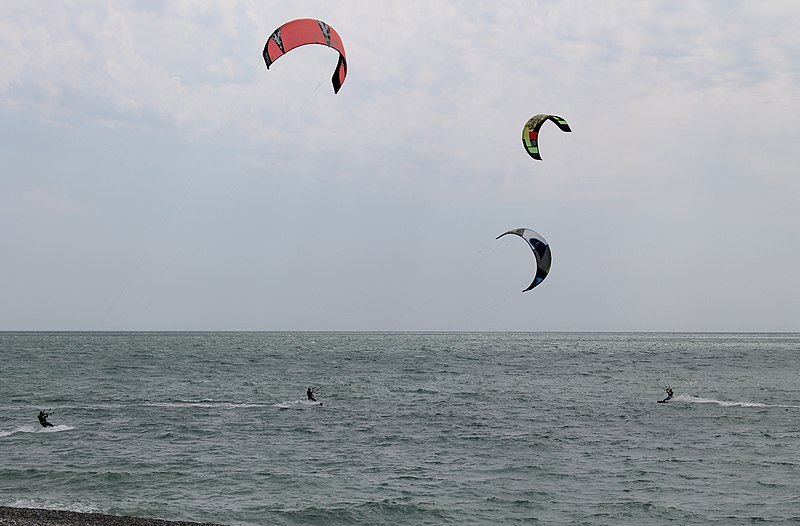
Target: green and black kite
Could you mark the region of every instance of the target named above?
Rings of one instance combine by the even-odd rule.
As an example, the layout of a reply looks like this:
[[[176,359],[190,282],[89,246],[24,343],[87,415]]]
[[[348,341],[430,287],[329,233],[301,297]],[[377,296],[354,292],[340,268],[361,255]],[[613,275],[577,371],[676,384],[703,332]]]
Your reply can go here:
[[[537,114],[526,122],[522,132],[522,141],[529,155],[536,160],[542,160],[539,152],[538,139],[539,130],[545,121],[549,120],[553,122],[564,132],[571,132],[569,125],[563,118],[555,115],[541,114]]]

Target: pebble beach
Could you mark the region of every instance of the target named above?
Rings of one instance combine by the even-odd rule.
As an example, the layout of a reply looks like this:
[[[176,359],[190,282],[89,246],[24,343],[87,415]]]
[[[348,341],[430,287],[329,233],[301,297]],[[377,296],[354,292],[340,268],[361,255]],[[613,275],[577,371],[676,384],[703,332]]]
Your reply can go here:
[[[212,523],[202,523],[171,521],[157,519],[119,516],[95,513],[85,513],[44,509],[20,508],[0,506],[0,526],[197,526],[201,524],[212,526]]]

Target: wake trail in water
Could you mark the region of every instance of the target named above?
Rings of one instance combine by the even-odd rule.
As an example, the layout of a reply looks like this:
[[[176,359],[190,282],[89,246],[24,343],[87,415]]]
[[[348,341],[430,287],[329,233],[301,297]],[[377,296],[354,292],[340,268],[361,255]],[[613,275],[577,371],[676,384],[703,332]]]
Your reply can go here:
[[[321,402],[317,402],[309,400],[296,400],[292,401],[288,401],[277,403],[272,406],[281,409],[304,409],[308,407],[315,406],[320,406],[324,404]]]
[[[58,425],[51,427],[45,428],[32,425],[25,425],[13,430],[0,430],[0,437],[5,437],[21,433],[53,433],[71,430],[75,427],[64,425]]]
[[[190,408],[219,408],[232,409],[247,408],[268,407],[272,404],[243,402],[235,402],[211,400],[175,400],[177,401],[159,402],[146,402],[142,405],[146,407]]]
[[[673,401],[704,404],[715,404],[724,407],[740,407],[763,408],[785,408],[800,409],[800,405],[768,404],[755,402],[735,401],[727,401],[682,394],[675,397]]]

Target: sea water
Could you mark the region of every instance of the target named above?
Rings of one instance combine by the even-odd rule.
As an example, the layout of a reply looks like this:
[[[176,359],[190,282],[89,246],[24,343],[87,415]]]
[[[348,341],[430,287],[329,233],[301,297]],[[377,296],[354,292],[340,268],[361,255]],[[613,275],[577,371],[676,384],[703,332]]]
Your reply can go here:
[[[495,524],[734,524],[800,522],[800,334],[276,333],[0,333],[0,505],[57,509],[243,525],[340,524],[398,525]],[[51,428],[40,427],[35,415],[52,407]],[[676,394],[670,403],[657,404],[667,383]],[[321,406],[306,399],[307,387],[315,386]]]

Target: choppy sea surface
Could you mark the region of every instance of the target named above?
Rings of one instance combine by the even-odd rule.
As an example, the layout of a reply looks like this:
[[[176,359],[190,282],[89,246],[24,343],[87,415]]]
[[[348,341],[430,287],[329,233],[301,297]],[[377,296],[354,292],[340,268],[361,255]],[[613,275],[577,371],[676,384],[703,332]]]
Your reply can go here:
[[[0,333],[0,505],[45,508],[242,525],[349,524],[391,525],[544,524],[704,524],[797,523],[800,514],[800,334],[401,333]],[[52,428],[42,428],[35,419],[38,410],[52,408]],[[671,403],[657,404],[667,383],[676,391]],[[321,406],[306,400],[307,387],[315,386]]]

